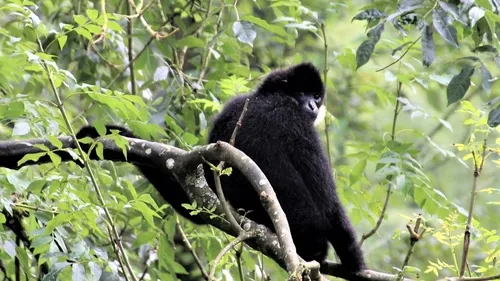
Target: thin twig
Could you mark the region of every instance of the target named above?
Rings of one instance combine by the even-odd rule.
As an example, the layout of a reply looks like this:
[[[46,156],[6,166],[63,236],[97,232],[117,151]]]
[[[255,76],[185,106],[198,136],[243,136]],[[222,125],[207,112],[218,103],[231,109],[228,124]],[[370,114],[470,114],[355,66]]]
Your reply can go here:
[[[101,13],[103,17],[103,23],[100,34],[97,37],[92,43],[92,44],[96,44],[104,39],[106,35],[108,23],[108,19],[106,11],[106,1],[104,0],[100,0],[101,12]]]
[[[224,195],[221,184],[220,177],[220,169],[218,169],[218,171],[213,170],[213,174],[216,190],[217,195],[224,209],[225,214],[228,220],[231,224],[235,231],[240,234],[245,232],[238,222],[236,220],[232,214],[231,209],[231,208]]]
[[[324,44],[324,63],[323,78],[325,86],[325,94],[324,101],[323,105],[325,106],[325,110],[326,112],[327,104],[327,97],[328,97],[326,89],[327,85],[327,76],[329,68],[328,67],[328,44],[326,34],[326,28],[325,23],[321,23],[321,28]],[[328,114],[325,114],[324,121],[325,119],[325,129],[326,143],[328,158],[330,166],[332,166],[332,162],[330,145],[329,128],[329,118]]]
[[[209,63],[211,56],[211,50],[216,41],[216,37],[219,31],[222,21],[222,17],[224,13],[224,3],[222,3],[221,9],[220,9],[214,33],[216,34],[212,40],[210,40],[205,49],[204,55],[202,60],[202,64],[199,77],[197,82],[200,86],[202,82],[205,74],[208,68]]]
[[[386,196],[382,210],[380,215],[377,221],[375,226],[372,230],[365,234],[363,234],[361,239],[359,243],[361,245],[363,244],[365,240],[374,235],[381,225],[387,209],[390,197],[391,197],[392,191],[392,185],[388,184]]]
[[[143,281],[148,271],[149,267],[146,267],[143,271],[138,281]]]
[[[236,138],[237,133],[242,124],[243,119],[248,109],[249,100],[250,101],[248,97],[245,101],[242,111],[238,120],[231,136],[230,141],[229,143],[234,146]]]
[[[216,189],[216,192],[223,207],[228,220],[231,224],[237,233],[241,234],[244,231],[232,214],[230,205],[225,198],[222,188],[220,178],[220,174],[224,168],[225,162],[221,161],[218,165],[216,170],[213,171],[214,180]],[[238,130],[242,125],[243,120],[248,108],[249,101],[248,97],[245,101],[242,111],[236,124],[232,134],[230,138],[230,145],[234,146],[235,141]]]
[[[386,194],[386,196],[382,210],[380,215],[374,228],[365,234],[363,234],[359,244],[362,245],[366,239],[374,235],[381,225],[387,209],[390,197],[392,193],[392,187],[391,183],[388,183]],[[400,106],[399,97],[401,97],[402,91],[401,92],[402,84],[398,79],[397,84],[396,101],[394,109],[392,126],[391,133],[391,138],[394,142],[395,138],[395,135],[397,120],[400,110]]]
[[[402,92],[401,90],[402,86],[402,82],[399,80],[398,79],[397,84],[396,102],[394,110],[392,126],[391,134],[391,138],[394,142],[395,138],[395,134],[397,119],[400,109],[399,110],[400,103],[399,99],[401,96]]]
[[[182,238],[182,240],[184,244],[188,249],[195,260],[195,261],[199,268],[205,280],[209,280],[209,276],[204,267],[196,252],[189,241],[182,227],[178,218],[177,216],[176,221],[176,227]]]
[[[130,62],[128,65],[130,75],[131,91],[132,95],[136,95],[136,82],[134,68],[133,59],[134,61],[133,54],[133,18],[129,18],[127,22],[128,47],[128,61]],[[131,16],[131,7],[129,3],[128,3],[126,7],[127,7],[127,14]]]
[[[384,70],[390,67],[400,61],[410,50],[421,38],[421,36],[419,36],[416,40],[412,42],[412,43],[399,58],[388,65],[380,69],[376,70],[376,72],[379,72]]]
[[[237,237],[222,249],[216,257],[214,261],[210,272],[209,279],[210,281],[215,280],[214,277],[217,266],[220,261],[224,255],[234,247],[240,243],[251,238],[252,238],[257,235],[257,231],[251,230],[253,231],[243,232]]]
[[[464,234],[463,250],[460,271],[459,277],[464,277],[467,261],[467,257],[470,244],[470,231],[472,227],[472,221],[474,205],[477,194],[477,185],[478,179],[481,174],[484,164],[487,148],[487,142],[486,137],[483,142],[482,149],[481,161],[479,164],[477,161],[476,155],[474,151],[472,151],[474,165],[473,182],[467,220],[466,227]]]
[[[245,280],[242,266],[241,261],[241,257],[243,252],[244,246],[243,242],[242,244],[241,242],[239,249],[236,250],[236,259],[238,268],[239,278],[240,276],[240,281],[244,281]]]
[[[416,222],[414,227],[412,230],[410,223],[407,224],[406,227],[410,234],[410,245],[406,256],[403,263],[401,270],[398,274],[396,280],[397,281],[403,280],[404,271],[406,267],[409,263],[410,258],[414,251],[415,246],[418,241],[422,238],[426,230],[425,228],[420,234],[420,226],[422,222],[422,217],[423,216],[419,215],[416,220]]]

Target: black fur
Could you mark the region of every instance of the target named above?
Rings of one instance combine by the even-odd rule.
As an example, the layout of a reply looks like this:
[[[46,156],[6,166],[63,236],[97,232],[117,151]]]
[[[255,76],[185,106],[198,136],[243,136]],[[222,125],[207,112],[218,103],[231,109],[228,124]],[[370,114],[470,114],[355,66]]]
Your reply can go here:
[[[324,96],[324,87],[317,69],[312,64],[304,63],[285,69],[273,71],[253,94],[239,96],[230,101],[216,118],[209,136],[209,144],[220,140],[229,141],[238,119],[241,114],[246,98],[250,98],[248,108],[236,137],[235,146],[251,157],[267,176],[289,221],[293,238],[298,254],[307,261],[314,260],[321,261],[326,258],[328,241],[333,245],[343,264],[354,272],[365,268],[363,254],[357,242],[355,233],[337,195],[331,168],[325,154],[318,134],[313,125],[316,114],[304,109],[303,98],[319,96],[318,105],[320,105]],[[222,186],[226,197],[233,207],[252,211],[247,215],[251,219],[272,229],[273,225],[260,203],[258,196],[250,184],[239,171],[233,170],[232,176],[221,176]],[[213,176],[207,175],[207,181],[213,187]]]
[[[229,141],[237,121],[241,114],[246,97],[250,99],[247,112],[236,137],[235,146],[253,159],[266,175],[273,187],[290,224],[293,239],[299,255],[307,261],[314,260],[321,262],[327,257],[328,241],[332,244],[343,265],[353,272],[365,269],[365,262],[354,231],[337,195],[331,167],[328,162],[318,134],[313,124],[325,93],[319,72],[312,64],[304,63],[289,68],[272,71],[254,93],[236,97],[228,102],[220,114],[215,118],[208,142]],[[253,220],[273,229],[271,221],[261,205],[258,196],[250,184],[239,171],[234,170],[231,175],[221,177],[224,194],[234,208],[249,211],[247,216]],[[180,204],[190,202],[180,186],[171,175],[165,175],[153,167],[135,164],[142,173],[178,213],[199,224],[205,223],[201,218],[190,215]],[[1,166],[16,168],[17,162],[23,155],[18,155],[13,158],[3,157],[0,152]],[[98,137],[97,131],[92,127],[84,127],[77,134],[78,139],[87,136],[94,138]],[[121,135],[135,137],[133,133],[122,127],[110,125],[107,130],[119,130]],[[210,186],[214,189],[213,176],[207,164],[204,165],[206,178]],[[106,155],[106,159],[123,161],[123,155]],[[49,162],[48,158],[39,160],[38,163]],[[63,157],[63,161],[70,161],[69,157]]]

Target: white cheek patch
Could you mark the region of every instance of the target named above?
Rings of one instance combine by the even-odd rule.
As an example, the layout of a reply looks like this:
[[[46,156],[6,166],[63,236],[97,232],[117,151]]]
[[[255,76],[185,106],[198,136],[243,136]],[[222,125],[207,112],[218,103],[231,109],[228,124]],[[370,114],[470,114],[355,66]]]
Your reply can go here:
[[[321,105],[321,106],[318,111],[318,114],[314,122],[314,126],[318,126],[324,119],[326,114],[326,109],[324,105]]]

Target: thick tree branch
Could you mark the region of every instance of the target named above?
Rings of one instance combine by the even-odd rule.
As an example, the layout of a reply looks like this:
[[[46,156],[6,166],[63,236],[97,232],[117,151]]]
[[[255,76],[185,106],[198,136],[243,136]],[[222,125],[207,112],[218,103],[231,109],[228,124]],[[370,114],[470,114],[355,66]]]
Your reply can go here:
[[[197,202],[199,206],[214,210],[214,214],[224,215],[224,210],[217,197],[205,180],[202,165],[202,156],[209,160],[216,161],[225,161],[242,172],[249,180],[259,193],[279,235],[276,235],[267,228],[252,221],[232,211],[235,218],[245,230],[255,232],[255,237],[245,241],[249,246],[261,252],[275,261],[283,268],[294,269],[299,263],[291,237],[288,223],[271,186],[257,164],[242,152],[225,142],[200,146],[189,152],[172,146],[127,137],[130,145],[127,151],[127,160],[123,155],[122,149],[115,144],[113,140],[104,138],[100,140],[104,147],[104,156],[120,161],[151,166],[162,170],[167,174],[171,173],[176,177],[190,199]],[[76,147],[72,137],[58,137],[62,145],[61,149],[54,147],[48,140],[40,139],[17,141],[0,141],[0,166],[15,169],[19,169],[17,165],[8,163],[17,163],[20,159],[20,155],[32,153],[45,153],[40,149],[32,145],[41,143],[60,156],[62,161],[75,161],[68,151]],[[355,274],[346,269],[341,265],[326,261],[321,266],[321,273],[348,279],[353,278],[369,281],[384,281],[395,280],[397,276],[368,270]],[[202,211],[199,215],[213,226],[236,237],[239,235],[228,221],[218,216],[211,218],[209,214]],[[47,155],[41,155],[37,163],[47,163],[52,162]],[[23,166],[36,164],[31,162],[20,164]],[[90,155],[96,159],[95,153]],[[405,278],[404,281],[412,281]]]

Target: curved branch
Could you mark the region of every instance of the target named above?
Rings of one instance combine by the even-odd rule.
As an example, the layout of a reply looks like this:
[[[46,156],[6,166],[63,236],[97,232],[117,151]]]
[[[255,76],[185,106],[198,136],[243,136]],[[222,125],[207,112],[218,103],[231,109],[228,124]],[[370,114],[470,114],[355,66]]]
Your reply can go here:
[[[288,224],[274,193],[271,186],[258,166],[241,151],[224,142],[197,147],[189,153],[173,146],[131,138],[126,138],[129,142],[126,158],[123,154],[122,149],[115,144],[113,140],[104,138],[98,141],[103,144],[105,160],[109,159],[131,163],[153,166],[166,174],[173,174],[177,179],[190,199],[209,209],[214,209],[214,214],[224,215],[224,210],[219,200],[205,180],[202,165],[202,156],[210,160],[219,160],[224,161],[237,168],[246,176],[264,200],[270,199],[268,205],[265,201],[264,206],[275,224],[275,229],[280,231],[278,236],[265,227],[250,220],[233,211],[233,216],[240,222],[244,229],[255,233],[254,237],[244,242],[250,246],[271,258],[283,268],[293,268],[295,264],[295,257],[299,263],[291,238]],[[24,155],[32,153],[47,153],[34,145],[42,144],[61,157],[61,161],[73,161],[81,165],[68,151],[76,147],[72,137],[58,137],[62,147],[58,148],[45,139],[37,139],[18,141],[0,141],[0,167],[18,169],[23,166],[47,163],[51,162],[49,155],[41,155],[37,162],[25,162],[18,166],[11,163],[17,163]],[[353,273],[339,264],[326,261],[321,264],[321,273],[347,279],[354,279],[362,281],[384,281],[395,280],[397,276],[370,270],[366,270],[360,273]],[[220,216],[211,217],[208,213],[202,212],[198,215],[213,226],[233,236],[238,236],[231,224]],[[92,152],[91,159],[99,160],[96,155]],[[405,277],[404,281],[413,281]],[[291,248],[287,248],[289,243],[291,243]]]

